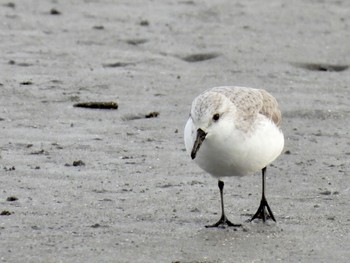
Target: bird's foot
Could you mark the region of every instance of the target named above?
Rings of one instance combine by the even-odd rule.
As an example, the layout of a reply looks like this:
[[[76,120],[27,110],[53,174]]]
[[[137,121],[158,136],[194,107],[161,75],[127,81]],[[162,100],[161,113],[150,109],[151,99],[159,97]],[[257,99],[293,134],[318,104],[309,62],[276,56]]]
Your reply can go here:
[[[264,222],[269,219],[271,219],[276,222],[275,218],[269,206],[265,197],[264,196],[261,200],[260,205],[257,211],[251,219],[250,221],[252,221],[255,219],[262,219],[263,221]]]
[[[221,228],[225,228],[225,226],[230,227],[242,227],[242,225],[240,224],[234,224],[230,221],[229,221],[225,215],[222,215],[219,221],[212,225],[207,225],[204,227],[209,228],[215,228],[213,227]]]

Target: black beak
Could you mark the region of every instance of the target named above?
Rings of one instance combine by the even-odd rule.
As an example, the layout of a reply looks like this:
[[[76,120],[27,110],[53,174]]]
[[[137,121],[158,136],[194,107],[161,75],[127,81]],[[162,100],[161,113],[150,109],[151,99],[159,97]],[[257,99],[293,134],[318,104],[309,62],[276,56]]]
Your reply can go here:
[[[193,148],[191,152],[191,158],[194,159],[196,158],[196,155],[199,149],[207,134],[203,130],[199,128],[197,131],[197,136],[193,146]]]

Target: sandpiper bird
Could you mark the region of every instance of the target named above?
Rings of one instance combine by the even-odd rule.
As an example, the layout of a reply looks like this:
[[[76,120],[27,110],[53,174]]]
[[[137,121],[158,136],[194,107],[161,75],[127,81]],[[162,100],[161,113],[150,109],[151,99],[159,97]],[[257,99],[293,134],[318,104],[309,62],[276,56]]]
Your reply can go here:
[[[276,99],[265,90],[233,86],[223,86],[209,89],[205,91],[193,100],[190,115],[184,130],[184,137],[186,149],[194,161],[204,170],[217,179],[220,192],[222,214],[220,219],[217,223],[205,227],[240,226],[242,225],[230,223],[225,214],[223,197],[224,177],[249,175],[262,170],[262,195],[260,205],[257,211],[250,220],[261,219],[265,222],[269,218],[276,221],[265,197],[265,179],[266,167],[280,155],[284,146],[284,137],[279,125],[281,121],[281,114]]]

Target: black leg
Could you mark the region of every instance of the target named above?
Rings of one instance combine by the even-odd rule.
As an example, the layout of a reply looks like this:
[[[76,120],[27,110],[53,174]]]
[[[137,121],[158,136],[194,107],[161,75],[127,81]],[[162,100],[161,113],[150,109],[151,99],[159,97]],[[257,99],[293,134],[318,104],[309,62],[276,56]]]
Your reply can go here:
[[[224,212],[224,207],[223,194],[224,182],[220,180],[218,182],[218,186],[220,191],[221,203],[222,214],[220,219],[219,220],[219,221],[212,225],[208,225],[204,226],[207,228],[216,227],[220,227],[224,228],[225,226],[226,225],[230,227],[240,227],[243,225],[239,224],[234,224],[228,220]]]
[[[266,168],[265,166],[262,170],[262,196],[261,200],[260,205],[257,211],[251,219],[250,221],[252,221],[257,218],[263,220],[263,222],[270,218],[274,221],[276,222],[275,218],[267,202],[265,195],[265,176]],[[267,208],[267,212],[266,210]]]

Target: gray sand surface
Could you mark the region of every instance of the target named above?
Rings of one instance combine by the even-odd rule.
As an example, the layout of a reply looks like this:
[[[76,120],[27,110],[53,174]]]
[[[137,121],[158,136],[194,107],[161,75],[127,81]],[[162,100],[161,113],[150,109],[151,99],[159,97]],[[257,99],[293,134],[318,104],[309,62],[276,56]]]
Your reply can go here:
[[[350,133],[350,68],[350,2],[345,0],[272,1],[150,0],[87,0],[83,1],[63,0],[0,1],[0,187],[0,262],[279,262],[347,262],[350,257]],[[225,183],[226,212],[231,221],[243,224],[243,228],[205,229],[205,225],[217,221],[220,211],[219,195],[216,180],[196,166],[184,150],[183,130],[193,98],[205,89],[222,85],[238,85],[266,89],[278,99],[283,113],[282,126],[286,140],[284,153],[268,168],[267,197],[278,223],[247,222],[259,205],[261,190],[261,173],[241,178],[226,178]],[[115,101],[119,106],[118,110],[103,110],[72,107],[76,102]],[[143,118],[150,112],[160,112],[157,118]],[[86,165],[73,166],[73,162],[80,160]]]

